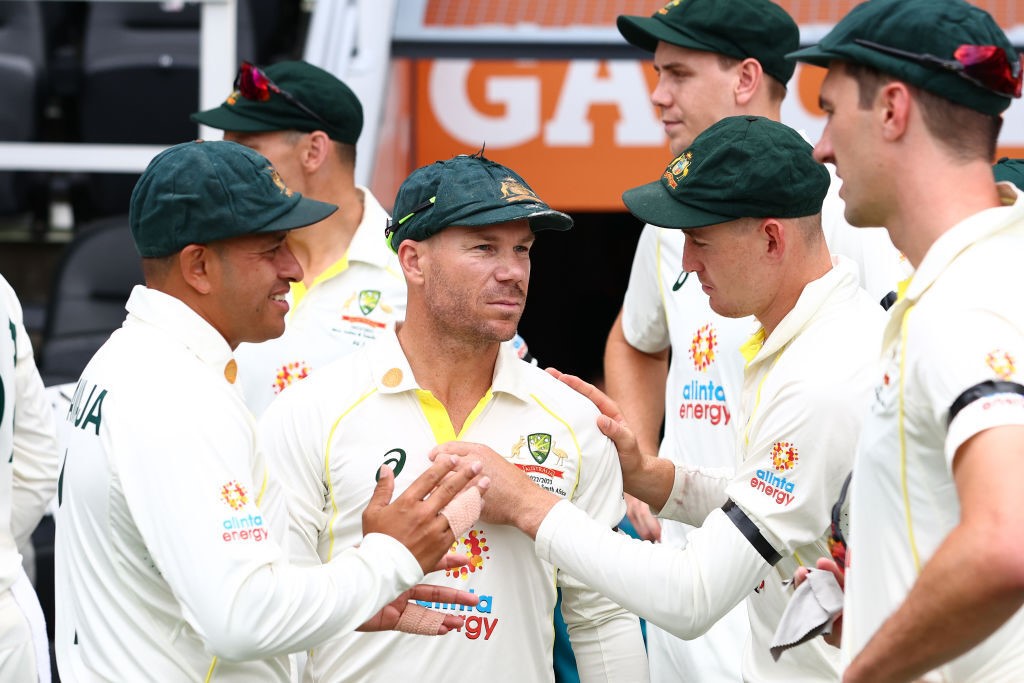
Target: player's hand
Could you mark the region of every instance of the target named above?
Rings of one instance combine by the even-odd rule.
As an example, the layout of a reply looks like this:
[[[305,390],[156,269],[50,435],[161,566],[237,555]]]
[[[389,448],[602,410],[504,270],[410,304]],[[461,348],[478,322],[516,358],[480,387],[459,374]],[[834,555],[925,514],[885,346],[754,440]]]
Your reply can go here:
[[[365,632],[394,630],[425,635],[443,635],[463,624],[463,617],[429,609],[410,601],[417,601],[475,606],[480,599],[476,594],[451,588],[424,584],[419,584],[402,594],[356,630]]]
[[[362,516],[363,534],[381,533],[391,536],[406,546],[416,558],[425,574],[432,571],[456,539],[448,518],[440,512],[459,494],[470,487],[475,487],[481,496],[487,489],[490,481],[479,476],[482,467],[479,462],[470,458],[452,457],[436,458],[433,465],[416,479],[396,500],[391,501],[394,491],[394,474],[390,467],[382,465],[378,483]]]
[[[482,474],[491,482],[485,497],[485,503],[481,516],[486,522],[515,526],[532,537],[536,535],[536,529],[549,509],[560,500],[557,496],[540,488],[520,469],[487,446],[470,442],[454,441],[438,445],[431,450],[429,457],[439,459],[445,456],[454,455],[480,462],[483,467]]]
[[[595,386],[576,376],[563,373],[554,368],[546,368],[547,372],[590,400],[602,413],[597,420],[597,424],[602,433],[613,441],[617,450],[624,481],[624,488],[630,489],[631,478],[641,472],[644,466],[645,458],[654,457],[641,455],[638,443],[616,402]]]
[[[639,538],[653,542],[660,542],[661,536],[661,526],[658,518],[651,513],[650,505],[628,494],[624,495],[627,508],[627,517],[634,528]]]
[[[845,578],[844,569],[838,565],[836,561],[830,558],[819,558],[816,563],[817,569],[830,571],[835,577],[841,589],[845,587]],[[830,634],[822,636],[826,643],[837,648],[841,647],[842,629],[842,624],[843,618],[841,613],[833,623],[832,629]],[[809,570],[805,567],[798,567],[793,577],[794,587],[799,586],[807,577]]]

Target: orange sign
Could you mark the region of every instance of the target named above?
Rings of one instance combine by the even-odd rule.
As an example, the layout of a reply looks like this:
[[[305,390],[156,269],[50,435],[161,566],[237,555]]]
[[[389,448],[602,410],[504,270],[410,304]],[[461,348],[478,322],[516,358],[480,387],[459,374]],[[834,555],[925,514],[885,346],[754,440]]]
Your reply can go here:
[[[416,61],[406,70],[399,68],[392,72],[403,75],[409,98],[389,110],[389,117],[401,116],[410,122],[412,143],[406,173],[414,168],[462,153],[473,153],[485,147],[488,157],[518,170],[545,201],[565,211],[623,211],[622,191],[659,178],[671,158],[657,109],[648,100],[656,75],[647,60],[527,60],[515,61],[440,59]],[[815,141],[826,123],[816,101],[824,69],[799,65],[782,110],[782,120]],[[1024,157],[1024,106],[1017,102],[1008,112],[1001,137],[1000,155]],[[404,175],[401,169],[393,168],[390,180],[394,188]]]

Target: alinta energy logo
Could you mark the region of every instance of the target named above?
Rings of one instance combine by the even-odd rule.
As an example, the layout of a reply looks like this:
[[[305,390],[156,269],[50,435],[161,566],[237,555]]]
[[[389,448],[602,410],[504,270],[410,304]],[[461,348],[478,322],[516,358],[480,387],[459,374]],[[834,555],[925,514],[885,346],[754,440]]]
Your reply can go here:
[[[488,554],[490,550],[487,540],[480,529],[473,529],[452,544],[450,552],[455,553],[464,553],[469,559],[468,565],[445,570],[446,576],[453,578],[461,578],[468,581],[469,575],[483,570],[486,562],[489,558]]]
[[[699,328],[695,333],[690,345],[689,354],[695,369],[701,372],[706,372],[715,361],[718,342],[716,329],[709,323]]]
[[[795,482],[791,481],[786,477],[780,476],[774,472],[790,472],[795,468],[799,460],[797,447],[789,442],[781,441],[773,444],[769,454],[772,469],[758,469],[755,475],[750,480],[750,486],[773,500],[777,505],[788,506],[795,498]]]
[[[798,451],[795,445],[788,442],[781,441],[774,444],[771,451],[772,465],[778,472],[793,470],[799,459]]]
[[[682,387],[681,395],[682,401],[679,408],[678,415],[681,420],[696,420],[705,421],[714,426],[728,425],[731,418],[724,387],[713,380],[702,380],[694,379]],[[710,322],[696,329],[688,352],[695,371],[699,373],[706,373],[715,362],[718,343],[718,332]]]
[[[293,382],[303,379],[308,376],[310,370],[308,365],[303,361],[292,361],[282,366],[277,370],[273,385],[274,393],[279,394]]]
[[[232,480],[223,485],[221,489],[221,499],[234,510],[242,510],[249,502],[247,490],[237,481]]]
[[[1009,380],[1015,375],[1016,371],[1014,359],[1008,352],[997,349],[988,353],[986,359],[986,363],[991,370],[1001,379],[1005,381]]]

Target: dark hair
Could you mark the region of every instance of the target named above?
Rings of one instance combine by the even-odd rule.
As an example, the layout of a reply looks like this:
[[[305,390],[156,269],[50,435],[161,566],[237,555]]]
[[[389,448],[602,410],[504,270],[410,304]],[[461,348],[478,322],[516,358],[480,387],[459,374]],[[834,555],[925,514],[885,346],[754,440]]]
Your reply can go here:
[[[988,115],[959,104],[910,84],[904,82],[919,105],[925,125],[929,132],[949,150],[956,159],[969,161],[981,158],[989,162],[995,157],[998,137],[1002,124],[1002,118],[997,115]],[[846,62],[844,71],[858,83],[858,104],[861,109],[870,109],[880,88],[897,78],[868,65]]]

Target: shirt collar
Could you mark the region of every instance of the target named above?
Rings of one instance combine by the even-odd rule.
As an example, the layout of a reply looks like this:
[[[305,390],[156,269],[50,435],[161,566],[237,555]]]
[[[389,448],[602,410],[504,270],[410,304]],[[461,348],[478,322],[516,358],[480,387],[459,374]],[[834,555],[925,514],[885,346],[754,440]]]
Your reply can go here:
[[[367,263],[382,268],[386,268],[392,265],[396,256],[387,245],[384,235],[387,222],[389,216],[374,196],[366,187],[356,185],[357,189],[361,191],[363,198],[363,214],[362,219],[352,239],[346,256],[351,261],[357,261]]]
[[[902,293],[900,300],[916,301],[938,278],[941,274],[960,254],[977,242],[1006,228],[1024,219],[1024,194],[1010,183],[1003,182],[997,185],[1002,206],[986,209],[966,218],[941,235],[930,247]]]
[[[763,326],[744,346],[744,356],[748,356],[748,366],[772,356],[789,344],[806,326],[833,294],[838,289],[854,288],[859,286],[858,276],[855,264],[851,260],[841,256],[832,256],[833,267],[821,277],[806,284],[792,309],[783,318],[769,336],[765,340]],[[761,342],[755,353],[752,353],[759,340]]]
[[[208,366],[227,381],[226,367],[234,362],[231,348],[220,333],[194,310],[178,298],[142,285],[135,285],[126,304],[130,323],[133,318],[158,330],[163,336],[174,340],[190,350],[201,362]]]
[[[397,393],[416,390],[421,388],[416,381],[407,359],[397,338],[394,325],[389,325],[367,349],[371,373],[378,392],[383,393]],[[491,393],[506,393],[525,401],[529,399],[528,383],[524,375],[532,366],[520,358],[509,342],[504,342],[500,346],[492,379]]]

